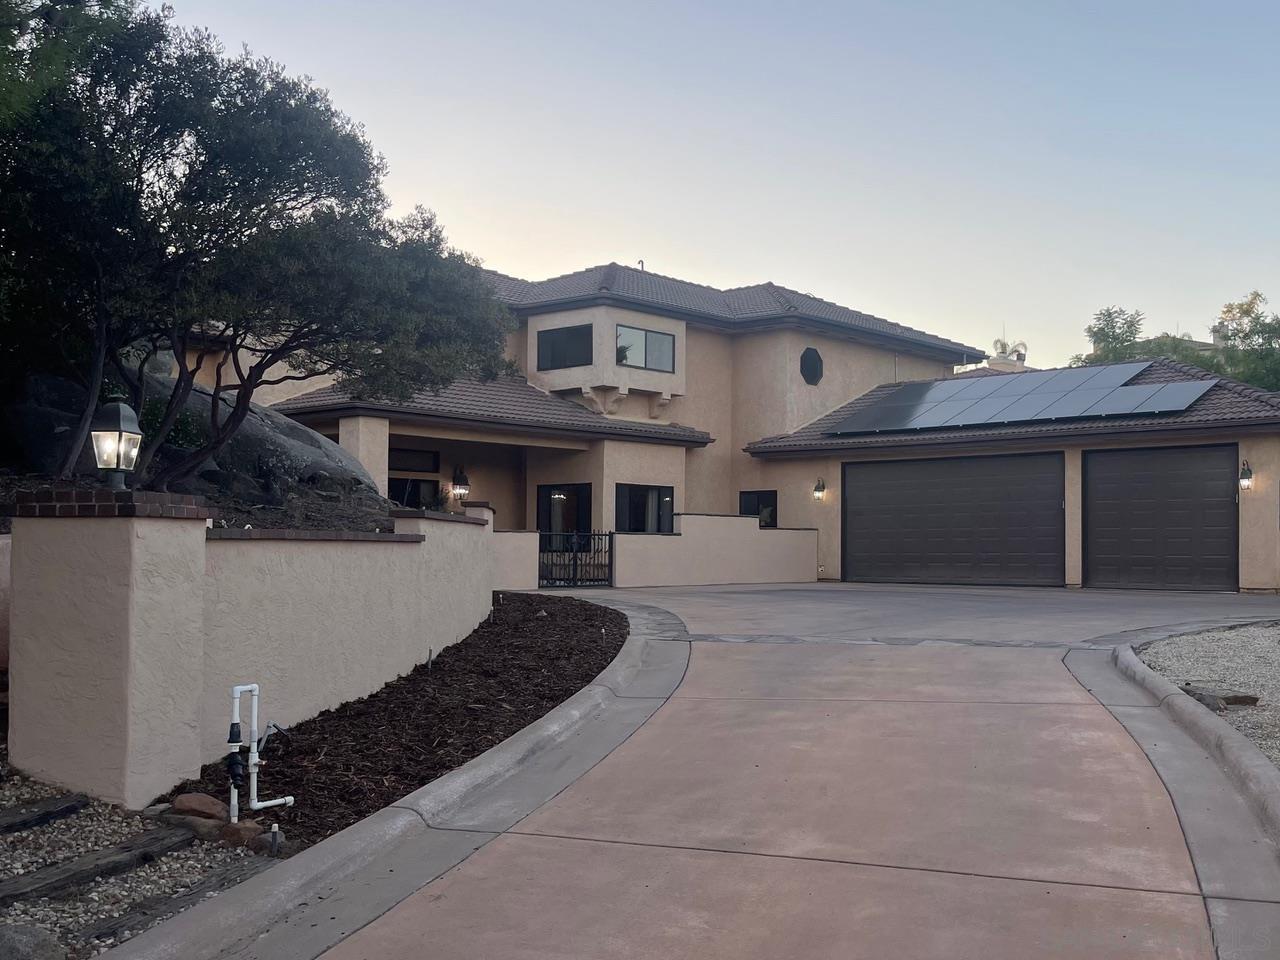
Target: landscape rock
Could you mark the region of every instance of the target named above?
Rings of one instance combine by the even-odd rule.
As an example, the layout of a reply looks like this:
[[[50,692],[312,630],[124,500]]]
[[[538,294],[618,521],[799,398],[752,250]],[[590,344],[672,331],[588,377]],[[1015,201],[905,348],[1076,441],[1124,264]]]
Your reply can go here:
[[[169,812],[172,808],[172,804],[168,803],[157,803],[144,808],[140,814],[144,817],[154,819],[160,818],[162,814]]]
[[[176,796],[172,803],[172,813],[198,817],[204,817],[221,821],[227,821],[230,817],[230,809],[227,803],[206,793],[187,793]]]
[[[247,819],[223,825],[218,835],[221,840],[233,846],[244,846],[263,832],[263,827],[257,820]]]
[[[354,456],[333,441],[275,411],[255,404],[228,444],[191,479],[173,488],[174,492],[233,497],[244,501],[282,506],[291,494],[309,494],[318,490],[369,505],[384,504],[369,473]],[[54,473],[64,457],[85,399],[82,387],[50,375],[34,374],[28,378],[22,394],[0,412],[0,426],[7,427],[16,448],[17,461],[34,473]],[[183,409],[189,423],[201,431],[206,430],[212,398],[208,390],[197,386]],[[148,378],[148,395],[153,398],[167,398],[173,381],[153,376]],[[76,472],[95,474],[91,445],[85,444]],[[167,444],[158,450],[158,463],[170,462],[188,451]]]
[[[35,926],[23,924],[8,924],[0,927],[0,958],[7,960],[66,960],[66,951],[52,933]]]
[[[226,824],[222,821],[200,816],[183,815],[171,813],[163,813],[160,818],[163,822],[189,830],[202,840],[212,840],[218,838],[221,830]]]
[[[246,845],[251,852],[261,855],[271,855],[272,832],[268,830],[264,831],[251,838]],[[278,831],[276,835],[278,839],[278,849],[275,856],[282,858],[288,855],[287,841],[284,831]]]

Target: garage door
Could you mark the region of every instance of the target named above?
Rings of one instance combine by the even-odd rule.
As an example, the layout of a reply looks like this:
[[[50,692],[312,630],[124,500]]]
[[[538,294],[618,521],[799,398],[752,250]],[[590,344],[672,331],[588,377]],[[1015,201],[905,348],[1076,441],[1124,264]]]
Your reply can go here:
[[[1085,583],[1092,586],[1211,590],[1235,590],[1238,585],[1238,452],[1235,445],[1204,447],[1085,452],[1084,461]]]
[[[843,576],[846,580],[983,584],[1062,585],[1066,577],[1063,509],[1064,467],[1061,453],[844,464]]]

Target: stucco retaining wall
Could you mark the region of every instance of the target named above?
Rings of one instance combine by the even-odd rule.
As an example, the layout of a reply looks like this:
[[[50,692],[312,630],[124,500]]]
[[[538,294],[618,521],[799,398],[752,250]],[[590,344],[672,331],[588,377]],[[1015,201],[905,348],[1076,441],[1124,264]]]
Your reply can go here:
[[[506,590],[532,590],[538,588],[539,534],[535,531],[496,531],[492,537],[494,566],[495,589]]]
[[[232,684],[254,682],[262,685],[262,719],[287,725],[373,691],[467,634],[488,615],[497,575],[489,510],[479,517],[417,516],[397,519],[395,535],[317,535],[310,531],[207,530],[203,518],[17,518],[14,525],[10,753],[14,766],[41,779],[136,809],[225,752]]]
[[[620,587],[809,582],[817,580],[818,531],[811,529],[760,528],[755,517],[687,514],[677,516],[675,534],[614,534],[614,585]]]

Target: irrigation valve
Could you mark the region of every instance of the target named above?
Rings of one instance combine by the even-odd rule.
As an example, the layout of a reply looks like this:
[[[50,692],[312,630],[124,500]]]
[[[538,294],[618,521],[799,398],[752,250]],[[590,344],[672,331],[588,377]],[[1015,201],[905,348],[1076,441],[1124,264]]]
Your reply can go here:
[[[258,740],[259,686],[255,683],[234,686],[231,691],[232,700],[231,725],[227,743],[231,749],[226,758],[230,797],[230,823],[239,822],[239,793],[247,783],[249,792],[249,810],[253,811],[280,806],[292,806],[295,800],[291,795],[267,801],[259,800],[257,794],[258,770],[266,763],[259,758],[259,750],[265,745],[267,737]],[[250,694],[250,736],[247,744],[242,741],[240,717],[240,707],[241,695]],[[271,729],[281,729],[272,724]]]

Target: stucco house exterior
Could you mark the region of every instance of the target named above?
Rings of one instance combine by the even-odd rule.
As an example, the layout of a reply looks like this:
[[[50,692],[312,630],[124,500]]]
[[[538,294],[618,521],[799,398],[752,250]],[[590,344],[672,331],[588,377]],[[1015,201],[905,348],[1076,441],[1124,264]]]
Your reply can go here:
[[[362,400],[330,385],[278,400],[276,408],[338,440],[364,463],[392,498],[411,506],[428,503],[465,475],[471,497],[493,505],[499,527],[553,533],[590,530],[669,535],[681,514],[756,515],[763,525],[817,529],[817,578],[940,583],[1266,590],[1280,590],[1280,398],[1167,359],[1074,371],[982,368],[955,373],[986,358],[984,351],[769,283],[723,291],[611,263],[541,282],[490,274],[495,290],[519,320],[507,348],[521,375],[486,383],[465,381],[394,404]],[[955,416],[858,429],[880,406],[901,411],[935,384],[966,381],[970,403],[947,401]],[[1183,406],[1151,404],[1164,395],[1184,398]]]

